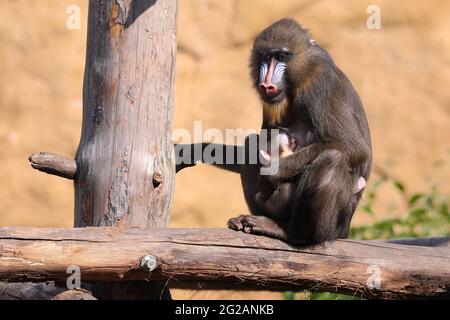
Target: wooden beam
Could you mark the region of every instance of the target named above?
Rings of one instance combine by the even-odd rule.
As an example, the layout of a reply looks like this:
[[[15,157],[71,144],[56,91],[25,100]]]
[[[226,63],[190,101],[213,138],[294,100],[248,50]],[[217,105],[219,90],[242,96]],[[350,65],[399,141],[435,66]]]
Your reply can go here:
[[[70,265],[80,266],[82,281],[109,281],[113,282],[158,280],[167,282],[168,287],[187,288],[289,290],[293,291],[308,290],[346,293],[368,298],[392,299],[450,297],[450,247],[425,247],[368,241],[341,240],[314,248],[295,247],[275,239],[250,235],[225,229],[121,229],[113,228],[51,229],[17,228],[0,228],[0,281],[14,282],[29,281],[41,282],[51,280],[65,282],[68,276],[66,272]],[[450,243],[450,238],[442,238],[440,243]]]

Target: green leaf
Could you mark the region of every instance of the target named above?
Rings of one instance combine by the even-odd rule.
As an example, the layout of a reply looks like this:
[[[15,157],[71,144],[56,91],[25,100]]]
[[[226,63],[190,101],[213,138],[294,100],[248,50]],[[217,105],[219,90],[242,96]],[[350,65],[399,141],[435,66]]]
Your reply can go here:
[[[368,191],[370,192],[367,192],[366,197],[367,195],[368,200],[375,200],[376,196],[376,193],[372,191]]]
[[[424,197],[424,194],[420,193],[415,193],[409,200],[409,205],[413,205],[419,200]]]
[[[450,212],[449,207],[447,202],[442,202],[439,208],[439,212],[446,218],[450,220]]]
[[[311,300],[363,300],[363,299],[359,297],[354,295],[350,295],[340,294],[328,292],[314,292],[310,293],[309,298]]]
[[[423,222],[427,217],[427,210],[424,208],[415,208],[409,212],[409,217],[413,219],[415,223],[419,222]]]
[[[296,300],[296,293],[292,292],[284,292],[283,295],[284,300]]]
[[[369,204],[365,204],[361,206],[361,209],[370,215],[373,215],[374,213],[372,208]]]
[[[401,181],[396,180],[393,182],[395,187],[402,193],[406,192],[405,191],[405,188],[403,184],[404,183],[399,182]]]

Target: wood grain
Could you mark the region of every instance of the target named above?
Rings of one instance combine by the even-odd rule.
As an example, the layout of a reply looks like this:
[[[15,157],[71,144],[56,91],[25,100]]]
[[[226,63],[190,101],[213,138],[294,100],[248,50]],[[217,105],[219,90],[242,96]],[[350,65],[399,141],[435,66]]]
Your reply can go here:
[[[0,280],[9,282],[58,280],[65,281],[67,277],[66,270],[70,264],[81,267],[82,281],[112,281],[117,282],[158,280],[167,282],[168,286],[174,288],[290,290],[297,291],[305,289],[346,293],[368,298],[396,299],[415,298],[450,298],[450,247],[426,247],[394,244],[385,242],[341,240],[314,248],[295,247],[275,239],[250,235],[225,229],[156,229],[152,230],[136,229],[121,230],[116,228],[52,229],[15,228],[0,228]],[[149,273],[141,270],[140,261],[146,255],[156,256],[158,263],[157,269]],[[368,288],[372,274],[374,269],[380,272],[380,288]],[[442,238],[440,243],[450,242],[450,238]]]

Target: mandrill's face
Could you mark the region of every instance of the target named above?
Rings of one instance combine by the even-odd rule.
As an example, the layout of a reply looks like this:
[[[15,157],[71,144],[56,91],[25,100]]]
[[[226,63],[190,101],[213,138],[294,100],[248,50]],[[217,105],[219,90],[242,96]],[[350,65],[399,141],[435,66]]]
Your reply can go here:
[[[288,64],[292,57],[292,54],[288,48],[284,47],[280,48],[265,48],[260,51],[256,60],[259,67],[259,74],[256,85],[261,98],[267,103],[275,104],[280,102],[285,98],[287,86],[285,73]]]
[[[267,105],[280,103],[285,98],[290,96],[290,88],[296,88],[300,77],[299,74],[303,72],[305,61],[308,61],[307,57],[310,49],[310,39],[306,30],[302,29],[298,23],[291,19],[281,19],[261,32],[256,38],[253,47],[250,60],[251,76],[255,86],[261,98]]]

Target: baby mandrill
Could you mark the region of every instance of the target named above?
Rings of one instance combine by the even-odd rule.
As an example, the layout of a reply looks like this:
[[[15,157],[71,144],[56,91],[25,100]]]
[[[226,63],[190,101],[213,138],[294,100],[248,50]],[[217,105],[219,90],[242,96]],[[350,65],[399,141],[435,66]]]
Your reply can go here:
[[[267,215],[273,218],[282,218],[284,213],[288,213],[292,203],[289,199],[293,199],[292,194],[296,190],[294,190],[296,183],[283,183],[277,186],[271,185],[264,177],[259,176],[258,186],[261,191],[256,194],[256,200],[264,209]],[[276,137],[279,150],[278,153],[272,153],[269,147],[265,150],[260,150],[260,154],[263,160],[269,164],[274,159],[287,157],[295,153],[298,146],[296,139],[284,132],[280,132]],[[355,187],[354,192],[356,194],[363,190],[366,186],[366,180],[360,176]]]

